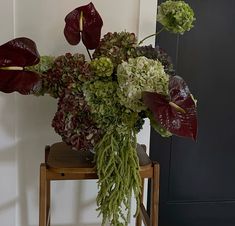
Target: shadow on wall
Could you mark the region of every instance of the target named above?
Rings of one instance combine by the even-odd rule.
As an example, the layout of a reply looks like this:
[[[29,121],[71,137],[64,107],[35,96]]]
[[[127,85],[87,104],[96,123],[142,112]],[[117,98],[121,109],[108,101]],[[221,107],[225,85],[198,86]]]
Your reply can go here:
[[[14,122],[15,124],[15,107],[14,103],[15,99],[14,95],[1,94],[0,95],[0,179],[1,183],[0,190],[0,219],[1,225],[13,225],[15,220],[13,216],[15,215],[15,207],[18,200],[16,192],[16,164],[15,166],[16,158],[15,133]]]
[[[54,134],[53,130],[50,126],[50,122],[52,115],[56,108],[56,103],[54,103],[52,98],[29,96],[22,96],[17,94],[16,99],[16,126],[17,148],[17,170],[19,203],[19,207],[18,211],[19,215],[20,226],[29,226],[38,223],[38,209],[39,167],[44,158],[44,146],[49,143],[57,139]]]
[[[60,141],[60,137],[56,135],[50,124],[56,110],[57,101],[49,97],[22,96],[17,94],[13,95],[0,97],[0,141],[0,179],[5,182],[0,189],[2,197],[0,197],[0,222],[6,226],[38,226],[39,186],[39,169],[40,163],[44,161],[44,149],[45,145]],[[65,181],[67,182],[57,182],[52,184],[52,221],[53,225],[76,226],[97,226],[101,224],[97,222],[97,215],[95,203],[97,192],[95,181],[90,182],[87,184],[83,182]],[[12,211],[7,215],[4,213],[9,210]],[[17,211],[17,218],[14,217]]]
[[[86,181],[57,181],[52,183],[52,217],[51,219],[52,225],[68,225],[68,221],[73,226],[97,225],[101,225],[100,221],[97,217],[98,213],[96,211],[96,198],[97,194],[96,185],[94,180]]]

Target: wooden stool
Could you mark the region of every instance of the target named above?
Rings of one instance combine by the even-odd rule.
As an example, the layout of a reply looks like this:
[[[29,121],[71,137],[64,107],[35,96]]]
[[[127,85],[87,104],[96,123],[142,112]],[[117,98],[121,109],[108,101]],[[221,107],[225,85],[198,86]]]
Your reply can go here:
[[[45,151],[45,163],[42,163],[40,167],[40,197],[39,220],[39,226],[50,226],[50,182],[53,180],[73,180],[94,179],[98,179],[95,168],[95,164],[92,162],[93,158],[93,154],[89,152],[74,151],[68,146],[65,143],[61,142],[60,143],[56,143],[51,146],[46,146]],[[143,204],[143,195],[139,198],[141,198],[140,212],[136,220],[136,226],[141,226],[142,218],[145,226],[158,226],[158,215],[159,193],[159,164],[151,161],[146,153],[146,147],[143,145],[137,145],[137,151],[139,159],[140,169],[140,173],[142,180],[142,194],[143,194],[144,188],[143,183],[145,178],[151,178],[151,198],[150,217],[149,217]]]

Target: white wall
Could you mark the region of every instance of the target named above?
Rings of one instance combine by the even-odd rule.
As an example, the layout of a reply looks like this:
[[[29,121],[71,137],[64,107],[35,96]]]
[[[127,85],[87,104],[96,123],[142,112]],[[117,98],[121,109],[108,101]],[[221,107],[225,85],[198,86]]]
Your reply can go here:
[[[50,125],[51,121],[56,110],[56,101],[49,97],[44,97],[22,96],[18,94],[0,94],[0,181],[2,182],[0,188],[0,224],[6,226],[31,226],[38,225],[38,196],[39,166],[44,158],[44,146],[61,139],[57,136]],[[62,33],[64,25],[64,16],[74,8],[80,5],[89,3],[89,1],[81,0],[49,0],[0,0],[0,27],[1,31],[0,40],[0,44],[14,37],[25,36],[34,40],[37,44],[39,51],[42,55],[46,54],[57,55],[67,52],[85,52],[81,44],[77,47],[71,47],[65,40]],[[100,225],[95,208],[95,200],[97,192],[95,181],[77,182],[66,181],[68,182],[53,182],[52,212],[53,216],[51,225],[78,226],[96,226]],[[94,0],[93,2],[99,12],[102,16],[104,23],[103,34],[109,31],[120,31],[125,30],[137,33],[142,37],[154,32],[155,28],[154,16],[155,18],[156,0]],[[139,141],[148,145],[149,139],[149,126],[148,122],[139,137]],[[133,221],[129,225],[134,225]]]
[[[0,93],[0,182],[0,224],[2,225],[11,226],[16,225],[15,216],[15,206],[18,200],[16,192],[16,183],[17,185],[16,176],[16,163],[15,129],[15,94],[8,95]],[[0,31],[1,29],[0,38],[0,43],[5,42],[14,36],[14,13],[13,0],[1,0],[0,7]]]

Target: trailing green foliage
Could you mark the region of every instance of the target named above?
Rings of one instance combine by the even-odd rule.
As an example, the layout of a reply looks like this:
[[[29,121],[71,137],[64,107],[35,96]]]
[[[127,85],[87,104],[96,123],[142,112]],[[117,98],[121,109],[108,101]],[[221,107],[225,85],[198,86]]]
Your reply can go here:
[[[103,217],[102,226],[104,226],[106,222],[109,222],[111,226],[127,226],[130,218],[130,204],[133,191],[137,204],[136,216],[138,212],[139,204],[139,197],[141,190],[141,179],[139,173],[139,162],[136,150],[136,134],[131,130],[126,130],[126,132],[121,133],[116,130],[106,132],[101,141],[95,146],[97,172],[99,179],[98,183],[99,191],[97,199],[98,210]]]

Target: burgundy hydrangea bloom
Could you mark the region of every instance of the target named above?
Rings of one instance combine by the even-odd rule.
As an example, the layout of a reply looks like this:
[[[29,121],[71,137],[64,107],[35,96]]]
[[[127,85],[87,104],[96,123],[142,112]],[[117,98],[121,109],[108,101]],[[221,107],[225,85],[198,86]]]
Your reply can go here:
[[[101,33],[101,29],[103,25],[103,23],[102,19],[92,3],[89,3],[89,4],[79,7],[75,9],[68,14],[65,19],[66,24],[64,30],[64,34],[67,41],[72,45],[77,45],[80,41],[82,35],[82,40],[85,46],[89,49],[95,49],[99,44]]]
[[[57,133],[62,137],[63,141],[70,145],[77,150],[92,150],[95,144],[100,140],[102,133],[101,129],[97,128],[95,123],[92,118],[89,106],[87,104],[83,95],[79,92],[75,93],[70,90],[66,90],[63,96],[59,98],[58,109],[55,115],[53,120],[52,125]]]
[[[57,98],[63,95],[65,90],[68,88],[78,90],[76,89],[81,89],[82,82],[87,80],[91,80],[93,76],[89,63],[85,61],[85,56],[82,54],[76,54],[72,55],[71,53],[67,53],[64,55],[62,55],[56,58],[50,69],[45,73],[41,75],[43,89],[43,93],[49,93],[52,97]]]
[[[196,140],[197,133],[197,120],[196,105],[195,101],[192,96],[186,83],[181,77],[177,76],[170,77],[169,86],[169,97],[161,95],[157,93],[151,92],[144,92],[143,95],[144,103],[152,112],[156,121],[160,123],[162,127],[163,127],[173,134],[180,136],[194,138],[192,139]]]
[[[17,91],[22,94],[29,94],[33,92],[37,89],[39,89],[40,84],[40,78],[38,74],[30,71],[24,70],[24,67],[33,65],[38,63],[40,58],[39,54],[37,50],[36,45],[33,41],[27,38],[23,37],[24,38],[17,38],[10,41],[0,46],[0,91],[7,93],[11,93],[12,92]]]
[[[101,40],[98,47],[96,49],[93,54],[93,58],[106,57],[110,58],[115,68],[123,61],[127,61],[130,58],[135,57],[136,53],[137,40],[135,35],[134,33],[126,32],[117,32],[111,33],[113,32],[107,32]]]

